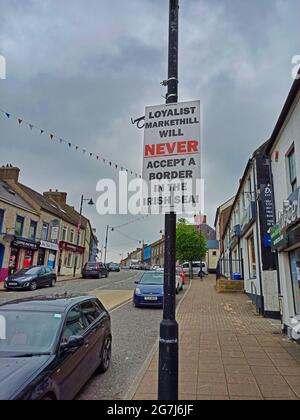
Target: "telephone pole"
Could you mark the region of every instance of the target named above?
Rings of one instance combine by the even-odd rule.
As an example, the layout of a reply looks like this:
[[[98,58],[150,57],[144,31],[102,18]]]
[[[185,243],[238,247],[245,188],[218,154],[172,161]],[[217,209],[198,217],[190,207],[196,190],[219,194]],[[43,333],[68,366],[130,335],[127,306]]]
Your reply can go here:
[[[165,215],[165,258],[164,281],[164,299],[163,320],[160,325],[159,362],[159,371],[158,400],[165,401],[174,401],[178,400],[178,363],[179,361],[178,324],[176,320],[176,216],[175,211]],[[179,21],[179,0],[169,0],[169,47],[168,70],[168,83],[167,104],[178,103],[178,43]]]

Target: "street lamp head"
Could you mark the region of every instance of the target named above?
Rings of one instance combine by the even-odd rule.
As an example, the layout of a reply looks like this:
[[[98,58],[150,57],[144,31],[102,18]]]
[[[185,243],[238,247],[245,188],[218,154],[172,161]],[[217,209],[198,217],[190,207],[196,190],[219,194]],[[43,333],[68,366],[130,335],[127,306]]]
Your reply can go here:
[[[93,206],[94,206],[95,202],[94,204],[93,198],[92,200],[91,198],[88,204],[88,205]]]

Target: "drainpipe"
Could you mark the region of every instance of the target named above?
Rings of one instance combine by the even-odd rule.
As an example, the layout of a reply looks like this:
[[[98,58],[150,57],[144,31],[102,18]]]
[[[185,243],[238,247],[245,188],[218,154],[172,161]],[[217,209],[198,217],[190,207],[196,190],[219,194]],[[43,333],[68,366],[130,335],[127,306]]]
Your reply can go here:
[[[266,164],[268,165],[269,171],[269,175],[272,192],[273,208],[273,212],[274,222],[276,225],[276,209],[274,183],[274,179],[272,169],[272,160],[268,157],[266,157]],[[281,285],[281,280],[279,268],[279,254],[277,249],[275,252],[276,257],[276,261],[278,290],[278,297],[280,309],[280,311],[281,323],[283,327],[283,315],[280,302],[282,302],[282,297],[283,299]]]
[[[256,160],[252,159],[253,170],[254,188],[255,198],[256,220],[256,232],[257,248],[259,260],[258,269],[259,273],[260,293],[261,299],[262,309],[260,314],[264,315],[265,312],[264,307],[264,299],[263,290],[262,273],[261,264],[262,260],[260,236],[259,226],[258,221],[259,223],[259,204],[257,196],[257,184],[256,169],[255,171],[256,165]]]

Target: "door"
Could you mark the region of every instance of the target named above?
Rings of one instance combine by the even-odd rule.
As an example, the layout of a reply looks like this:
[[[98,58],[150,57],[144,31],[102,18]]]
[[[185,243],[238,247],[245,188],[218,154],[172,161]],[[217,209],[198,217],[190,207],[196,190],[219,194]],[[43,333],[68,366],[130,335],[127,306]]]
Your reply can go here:
[[[100,363],[100,357],[104,341],[105,335],[105,321],[107,317],[105,312],[100,308],[94,300],[90,300],[85,302],[81,304],[81,309],[84,317],[88,325],[88,328],[84,336],[88,344],[87,363],[90,376],[93,374],[98,367]]]
[[[37,280],[39,286],[44,286],[48,284],[47,276],[46,272],[45,267],[41,267],[38,275]]]
[[[37,265],[40,266],[44,266],[45,260],[45,254],[46,250],[44,248],[40,248],[38,252],[38,256]]]
[[[61,400],[70,400],[74,398],[90,377],[89,371],[89,367],[87,363],[88,357],[87,359],[88,344],[86,344],[77,349],[66,351],[61,350],[59,356],[58,368],[54,374],[53,379],[59,390]],[[84,319],[79,305],[77,305],[68,311],[60,342],[62,344],[67,343],[71,336],[84,336],[88,326],[86,320]]]

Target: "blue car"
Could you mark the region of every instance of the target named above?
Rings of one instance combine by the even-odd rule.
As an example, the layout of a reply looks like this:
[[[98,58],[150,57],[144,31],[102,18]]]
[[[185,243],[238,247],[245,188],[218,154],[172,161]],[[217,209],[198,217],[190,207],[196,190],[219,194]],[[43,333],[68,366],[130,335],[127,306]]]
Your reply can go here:
[[[136,282],[136,287],[134,293],[133,300],[134,306],[139,307],[163,307],[163,290],[164,276],[163,272],[155,272],[147,272],[143,274],[140,280]]]

